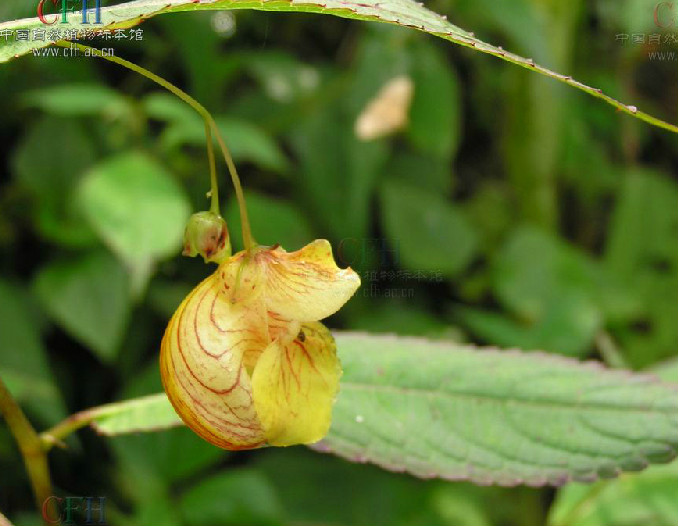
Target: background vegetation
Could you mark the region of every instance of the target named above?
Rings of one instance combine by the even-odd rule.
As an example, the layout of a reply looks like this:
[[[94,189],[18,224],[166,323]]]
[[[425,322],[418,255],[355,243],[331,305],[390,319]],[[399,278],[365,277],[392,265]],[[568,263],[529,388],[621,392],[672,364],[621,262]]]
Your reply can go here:
[[[217,115],[248,190],[254,232],[258,241],[296,249],[315,237],[329,238],[339,260],[361,272],[364,287],[328,325],[338,328],[396,333],[546,351],[644,369],[678,355],[678,145],[675,136],[621,115],[592,98],[534,74],[407,29],[312,15],[246,12],[168,14],[145,23],[143,41],[114,41],[116,53],[162,75],[183,88]],[[0,67],[0,151],[0,371],[39,429],[83,408],[160,390],[157,355],[164,326],[180,300],[208,271],[200,261],[178,258],[182,223],[191,210],[206,209],[207,170],[201,122],[189,109],[141,77],[99,60],[26,57]],[[298,447],[231,454],[213,448],[185,429],[106,440],[84,430],[50,456],[55,486],[60,495],[104,496],[110,524],[313,524],[586,525],[677,524],[678,472],[674,464],[593,487],[571,486],[564,490],[482,488],[463,483],[423,480],[348,463]],[[653,22],[655,3],[647,1],[437,0],[428,6],[488,40],[579,79],[675,123],[678,92],[676,60],[650,59],[651,51],[678,52],[676,26],[660,30]],[[363,143],[354,136],[354,120],[385,81],[399,74],[410,75],[416,86],[409,127],[392,138]],[[36,523],[29,486],[16,446],[4,425],[0,430],[0,508],[19,525]],[[0,6],[0,21],[34,14],[34,7],[18,2]],[[239,224],[229,190],[223,207],[237,248]]]

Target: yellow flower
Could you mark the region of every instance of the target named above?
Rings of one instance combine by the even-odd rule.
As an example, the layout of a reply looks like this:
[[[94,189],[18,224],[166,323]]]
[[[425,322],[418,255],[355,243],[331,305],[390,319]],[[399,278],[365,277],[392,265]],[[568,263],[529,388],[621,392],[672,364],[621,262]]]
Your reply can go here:
[[[199,284],[184,300],[171,319],[162,341],[160,358],[163,383],[171,403],[187,425],[203,438],[220,447],[233,450],[254,448],[266,445],[283,446],[316,442],[326,434],[330,426],[332,406],[338,390],[341,370],[333,338],[328,330],[319,321],[340,309],[360,285],[359,276],[351,269],[339,269],[334,261],[330,244],[325,240],[317,240],[291,254],[278,247],[260,247],[238,253],[221,263],[216,272]]]

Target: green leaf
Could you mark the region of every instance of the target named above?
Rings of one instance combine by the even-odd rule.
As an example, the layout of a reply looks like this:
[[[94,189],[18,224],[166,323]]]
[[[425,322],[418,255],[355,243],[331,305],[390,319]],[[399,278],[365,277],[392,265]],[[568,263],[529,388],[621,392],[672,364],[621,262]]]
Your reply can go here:
[[[519,323],[504,315],[471,308],[460,308],[456,311],[468,328],[485,342],[504,347],[527,349],[539,349],[571,356],[583,356],[590,347],[590,344],[601,326],[601,320],[599,312],[587,300],[573,296],[560,299],[548,305],[543,317],[536,323]]]
[[[611,19],[615,21],[624,31],[629,33],[654,32],[658,30],[658,26],[670,23],[675,28],[675,20],[673,17],[673,5],[664,6],[651,0],[629,0],[622,5],[618,5],[611,2],[603,2],[599,5],[599,9],[606,15],[609,14]],[[655,9],[657,9],[658,23],[654,20]]]
[[[113,443],[117,456],[127,464],[143,465],[150,472],[168,482],[178,481],[192,475],[217,461],[225,456],[226,452],[213,446],[199,437],[189,429],[185,427],[172,428],[159,433],[131,434],[119,437]]]
[[[150,94],[145,97],[142,102],[142,106],[149,117],[177,124],[191,125],[196,123],[204,125],[202,118],[198,115],[196,111],[184,102],[171,94],[159,91]],[[204,141],[204,128],[203,130],[203,143]]]
[[[558,357],[531,353],[483,351],[453,344],[433,343],[418,339],[354,334],[336,334],[337,347],[345,370],[329,436],[316,447],[355,461],[371,461],[391,470],[404,470],[419,476],[469,480],[480,483],[544,485],[615,476],[621,469],[637,470],[654,461],[666,461],[674,457],[678,448],[678,386],[660,383],[652,377],[605,369],[598,364],[583,364]]]
[[[378,21],[414,28],[464,46],[502,59],[527,69],[535,71],[581,90],[607,102],[619,110],[651,124],[678,133],[678,128],[638,110],[635,106],[624,104],[604,94],[599,89],[585,85],[568,76],[557,73],[537,64],[531,59],[525,58],[484,42],[468,32],[450,23],[443,17],[410,0],[334,0],[328,1],[307,0],[282,3],[277,0],[252,1],[248,0],[219,0],[210,2],[190,0],[137,0],[101,9],[102,29],[128,28],[139,24],[144,20],[159,14],[185,11],[229,9],[253,9],[265,11],[281,11],[323,13],[352,19]],[[50,41],[20,40],[10,38],[0,40],[0,64],[28,53],[45,58],[50,56],[40,54],[40,50],[49,45]],[[45,27],[37,17],[0,23],[0,30],[34,29]],[[69,17],[68,29],[85,30],[91,29],[91,24],[81,24],[81,14],[73,13]]]
[[[391,298],[380,299],[373,299],[362,308],[348,311],[350,321],[349,326],[354,330],[378,333],[395,333],[405,336],[423,336],[434,339],[457,339],[461,337],[458,330],[433,316],[430,312],[416,306],[410,301]],[[356,294],[368,296],[372,293],[370,285],[364,283]],[[408,293],[415,290],[404,288]]]
[[[678,461],[666,466],[654,466],[641,473],[624,475],[617,480],[601,482],[591,485],[573,484],[560,490],[549,515],[549,526],[633,526],[643,524],[650,524],[660,526],[673,526],[678,523]],[[655,366],[650,370],[664,381],[678,384],[678,359],[674,359]]]
[[[90,167],[95,158],[94,146],[90,137],[78,123],[53,117],[41,118],[35,125],[28,129],[14,155],[12,165],[18,181],[39,198],[50,200],[58,198],[65,201],[69,196],[67,192],[79,179],[84,171]],[[55,147],[51,145],[57,138],[69,147]]]
[[[85,172],[95,160],[95,149],[94,142],[79,123],[54,117],[48,117],[39,120],[36,124],[30,127],[22,138],[12,158],[12,168],[18,182],[31,196],[33,200],[32,212],[37,231],[47,239],[62,244],[79,246],[96,244],[96,236],[82,217],[82,211],[76,206],[72,206],[77,185]],[[58,138],[60,144],[68,147],[52,146]]]
[[[188,525],[199,525],[251,524],[264,525],[279,524],[283,514],[283,509],[275,490],[266,477],[257,471],[249,469],[237,469],[221,473],[201,481],[186,492],[177,503]]]
[[[233,156],[234,160],[253,162],[265,169],[285,174],[289,169],[289,162],[274,140],[261,129],[247,121],[229,117],[216,117],[215,120],[223,137]],[[200,134],[192,134],[188,128],[180,131],[178,127],[173,127],[164,137],[169,144],[176,140],[195,144],[204,147],[204,124],[200,124]]]
[[[444,55],[427,42],[422,41],[415,48],[412,69],[412,76],[414,83],[414,94],[409,114],[408,136],[414,145],[421,151],[449,160],[456,150],[460,133],[461,105],[458,82]]]
[[[368,143],[358,140],[354,133],[354,122],[344,109],[350,101],[338,101],[318,111],[314,111],[301,121],[292,134],[292,144],[301,162],[296,182],[300,198],[319,224],[337,239],[348,238],[364,239],[367,234],[369,223],[369,205],[374,188],[387,156],[386,144],[378,141]]]
[[[549,526],[633,526],[645,524],[656,526],[675,526],[678,522],[678,461],[666,466],[653,466],[643,473],[622,475],[617,481],[602,481],[592,485],[575,484],[568,486],[560,491],[549,515]]]
[[[447,484],[436,481],[422,481],[412,477],[405,477],[386,472],[375,467],[345,462],[341,459],[316,454],[306,448],[270,448],[257,455],[253,460],[254,466],[272,482],[286,510],[285,524],[333,525],[408,526],[489,526],[486,521],[466,521],[460,516],[470,509],[483,509],[483,501],[476,496],[484,495],[489,503],[502,489],[477,488],[469,484]],[[467,504],[461,509],[452,502],[449,507],[456,507],[456,520],[449,518],[450,513],[441,510],[442,506],[437,502],[442,498],[455,496]],[[317,493],[317,488],[322,488],[322,498],[308,498]]]
[[[605,259],[607,268],[618,276],[628,279],[638,272],[644,270],[648,267],[678,269],[678,246],[673,242],[678,228],[678,185],[666,175],[645,170],[636,169],[626,174],[618,203],[613,214],[610,237],[606,247]]]
[[[136,526],[140,526],[156,522],[168,526],[181,526],[182,522],[174,502],[175,497],[170,494],[169,482],[164,478],[163,470],[159,470],[150,459],[146,457],[132,445],[130,451],[124,447],[133,444],[136,436],[126,436],[112,445],[117,459],[116,480],[126,499],[126,504],[132,508],[132,513],[124,517],[124,523]],[[164,441],[171,437],[173,430],[167,433],[150,435],[144,437]],[[169,463],[176,462],[176,456]]]
[[[637,311],[638,303],[621,284],[606,272],[599,263],[582,251],[563,242],[551,234],[533,227],[522,227],[516,229],[496,258],[493,269],[494,289],[504,305],[520,316],[530,320],[539,320],[544,316],[549,307],[567,299],[573,306],[588,303],[588,310],[594,309],[612,319],[626,319]]]
[[[511,198],[512,191],[507,181],[489,180],[490,181],[479,182],[472,196],[462,206],[469,219],[478,231],[483,251],[490,255],[494,255],[504,239],[507,232],[511,231],[517,219],[515,212],[515,203]]]
[[[631,363],[637,367],[642,367],[661,359],[675,354],[678,337],[678,304],[675,300],[678,295],[678,246],[675,241],[678,230],[678,185],[667,176],[659,173],[635,169],[627,173],[611,222],[611,228],[605,255],[605,267],[609,273],[625,285],[626,289],[637,298],[642,307],[641,314],[634,321],[640,321],[643,328],[639,330],[637,326],[619,327],[615,334]]]
[[[195,283],[164,280],[159,280],[156,278],[150,284],[147,294],[148,305],[157,313],[167,320],[172,316],[183,300],[191,291],[195,287]],[[231,227],[229,226],[229,232]]]
[[[583,201],[597,213],[604,213],[599,206],[599,200],[610,194],[618,192],[619,182],[619,167],[614,164],[608,153],[606,141],[600,138],[595,128],[596,122],[591,113],[591,100],[588,104],[568,105],[567,112],[563,115],[564,125],[558,163],[562,172],[562,178],[568,185],[574,189]],[[615,132],[610,131],[610,137]]]
[[[257,164],[262,168],[282,173],[289,171],[289,162],[273,139],[257,126],[247,121],[227,116],[217,116],[215,120],[224,139],[235,161],[249,161]],[[145,98],[144,106],[149,116],[169,122],[170,126],[162,133],[162,141],[165,147],[169,149],[185,144],[198,146],[204,149],[205,141],[204,121],[196,112],[174,96],[163,93],[155,93]]]
[[[384,170],[389,177],[410,183],[420,188],[444,195],[450,195],[452,187],[453,177],[449,161],[423,154],[416,155],[405,151],[396,151],[390,158]]]
[[[673,357],[672,359],[656,364],[651,368],[651,372],[655,374],[665,382],[670,382],[678,384],[678,357]]]
[[[208,109],[220,104],[224,93],[231,93],[229,83],[241,71],[241,57],[239,52],[230,48],[228,53],[223,53],[224,40],[228,36],[214,29],[215,12],[205,11],[203,13],[186,16],[162,17],[153,29],[162,32],[164,45],[176,49],[174,63],[187,73],[183,88]],[[232,14],[234,23],[236,16]],[[186,45],[189,40],[192,44]]]
[[[163,166],[140,151],[116,155],[95,166],[85,177],[80,188],[79,197],[86,218],[100,236],[131,270],[133,290],[137,296],[144,288],[151,273],[153,263],[157,260],[178,253],[183,236],[183,231],[190,212],[190,206],[185,193]]]
[[[102,115],[109,118],[131,118],[134,110],[130,102],[117,91],[98,84],[66,84],[42,88],[30,91],[23,96],[23,101],[28,105],[56,115],[65,116],[95,116]]]
[[[655,377],[602,368],[599,364],[578,362],[543,354],[480,350],[449,343],[433,343],[422,339],[342,333],[335,335],[344,373],[329,435],[315,449],[335,453],[352,461],[372,462],[390,470],[405,471],[418,476],[468,480],[482,484],[559,485],[572,480],[592,481],[599,477],[615,477],[622,470],[640,470],[651,462],[665,462],[675,457],[678,446],[678,386],[659,382]],[[108,435],[156,429],[181,423],[163,393],[149,397],[89,410],[96,429]]]
[[[382,187],[382,219],[385,230],[402,265],[412,270],[428,272],[439,272],[448,276],[453,276],[463,271],[471,261],[476,251],[477,241],[475,233],[463,214],[453,204],[436,193],[428,192],[410,184],[405,184],[398,181],[389,181]]]
[[[312,230],[307,220],[300,210],[288,201],[278,200],[253,192],[246,192],[247,207],[253,233],[259,244],[266,245],[272,245],[279,243],[284,248],[289,251],[300,249],[313,239]],[[230,199],[224,215],[235,247],[243,248],[240,222],[239,209],[235,199]]]
[[[77,260],[50,264],[40,270],[35,281],[35,290],[44,307],[53,319],[75,338],[93,351],[104,361],[112,362],[122,340],[129,316],[131,304],[127,274],[122,266],[111,256],[105,253],[94,253]]]
[[[51,424],[65,415],[64,404],[48,363],[46,351],[39,337],[39,327],[35,320],[36,314],[32,312],[21,290],[0,279],[0,344],[0,375],[15,398],[26,405],[45,422]]]
[[[144,431],[156,431],[176,426],[183,425],[183,423],[169,402],[165,393],[160,393],[121,402],[117,402],[94,408],[82,413],[91,423],[92,427],[100,433],[106,435],[116,435]]]

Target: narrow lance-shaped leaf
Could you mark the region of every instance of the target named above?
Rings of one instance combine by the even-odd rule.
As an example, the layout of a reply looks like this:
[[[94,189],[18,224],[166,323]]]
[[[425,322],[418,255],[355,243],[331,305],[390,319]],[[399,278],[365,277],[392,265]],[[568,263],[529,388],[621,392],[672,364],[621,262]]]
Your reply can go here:
[[[678,385],[662,382],[652,376],[609,370],[597,363],[584,363],[540,353],[501,352],[411,338],[341,333],[335,335],[344,373],[329,435],[314,448],[360,462],[373,462],[385,468],[421,476],[472,481],[481,484],[559,485],[572,480],[590,481],[600,477],[612,477],[624,470],[639,470],[651,463],[672,460],[678,449]],[[163,394],[89,410],[94,426],[107,435],[155,429],[180,423]]]
[[[410,0],[292,0],[285,2],[277,0],[136,0],[101,9],[100,16],[102,24],[100,28],[109,30],[136,26],[144,20],[159,14],[185,11],[247,9],[270,11],[306,12],[329,14],[351,19],[379,21],[413,28],[502,59],[525,68],[533,70],[586,92],[614,106],[620,111],[634,116],[651,124],[678,133],[678,127],[640,111],[634,106],[622,103],[604,94],[601,90],[576,81],[570,76],[558,73],[537,64],[531,59],[525,58],[479,40],[475,35],[450,23],[443,17]],[[8,61],[33,51],[36,56],[49,57],[37,51],[49,45],[50,41],[28,40],[18,40],[13,37],[5,39],[0,38],[0,63]],[[30,30],[44,26],[37,17],[0,23],[0,31],[23,29]],[[92,30],[92,23],[82,25],[82,12],[74,12],[69,17],[68,29]]]

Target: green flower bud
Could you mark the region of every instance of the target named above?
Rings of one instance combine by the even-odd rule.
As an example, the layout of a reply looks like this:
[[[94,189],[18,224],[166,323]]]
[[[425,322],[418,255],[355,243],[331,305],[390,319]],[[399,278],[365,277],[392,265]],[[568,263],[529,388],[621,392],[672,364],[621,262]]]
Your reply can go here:
[[[202,256],[205,262],[212,262],[221,263],[231,256],[231,245],[226,222],[220,215],[213,212],[204,211],[193,214],[189,220],[184,235],[184,248],[182,254],[190,257],[194,257],[198,254]]]

